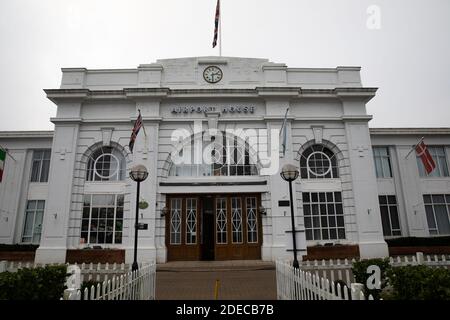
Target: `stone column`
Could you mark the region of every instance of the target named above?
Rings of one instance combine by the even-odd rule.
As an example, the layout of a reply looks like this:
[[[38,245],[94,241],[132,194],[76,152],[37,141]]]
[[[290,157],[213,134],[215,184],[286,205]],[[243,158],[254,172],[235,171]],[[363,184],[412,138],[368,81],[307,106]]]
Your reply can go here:
[[[56,122],[52,147],[52,151],[48,187],[48,200],[45,206],[45,211],[43,221],[43,226],[40,246],[36,252],[35,262],[40,263],[64,263],[66,258],[67,239],[74,173],[76,155],[76,151],[79,129],[79,123],[60,123]]]

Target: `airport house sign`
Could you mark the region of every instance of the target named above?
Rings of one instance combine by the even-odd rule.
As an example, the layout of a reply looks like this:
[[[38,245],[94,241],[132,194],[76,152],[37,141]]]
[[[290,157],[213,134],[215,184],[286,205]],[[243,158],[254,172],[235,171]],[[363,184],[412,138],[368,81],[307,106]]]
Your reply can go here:
[[[207,106],[185,106],[183,107],[173,107],[171,112],[174,114],[183,114],[198,113],[217,112],[233,114],[237,113],[238,114],[249,114],[247,113],[254,114],[255,106],[227,106],[223,107]]]

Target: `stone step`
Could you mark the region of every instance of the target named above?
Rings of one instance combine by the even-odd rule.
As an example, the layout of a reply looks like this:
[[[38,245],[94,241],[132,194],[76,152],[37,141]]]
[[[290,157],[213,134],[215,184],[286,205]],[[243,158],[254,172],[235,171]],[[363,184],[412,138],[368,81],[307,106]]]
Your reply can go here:
[[[198,272],[221,271],[233,270],[234,271],[266,270],[275,270],[275,263],[273,262],[257,260],[230,260],[228,261],[175,261],[157,265],[157,272]]]

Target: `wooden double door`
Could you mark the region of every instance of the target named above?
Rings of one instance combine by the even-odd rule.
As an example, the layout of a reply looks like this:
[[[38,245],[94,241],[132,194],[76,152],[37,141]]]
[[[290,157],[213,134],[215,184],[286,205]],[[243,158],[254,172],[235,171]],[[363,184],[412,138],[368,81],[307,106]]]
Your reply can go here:
[[[170,211],[166,217],[166,244],[168,251],[168,261],[213,260],[252,260],[261,258],[262,231],[261,218],[259,213],[260,201],[260,194],[219,194],[215,195],[171,195],[167,197],[167,207]]]

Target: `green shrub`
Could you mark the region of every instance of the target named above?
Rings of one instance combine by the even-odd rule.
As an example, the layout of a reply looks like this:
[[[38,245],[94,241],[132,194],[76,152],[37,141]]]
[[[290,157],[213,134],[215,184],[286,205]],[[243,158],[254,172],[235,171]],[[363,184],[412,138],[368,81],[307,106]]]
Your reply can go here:
[[[440,236],[438,237],[407,237],[388,239],[385,240],[389,247],[398,247],[421,246],[450,246],[450,236]]]
[[[392,268],[386,272],[390,288],[391,286],[390,292],[382,295],[383,299],[404,300],[450,300],[450,270],[442,268],[433,268],[421,265],[419,266],[409,266]]]
[[[25,268],[21,269],[16,272],[6,272],[0,273],[0,300],[59,300],[62,296],[66,288],[65,284],[67,273],[67,267],[63,265],[61,266],[50,266],[34,268]]]
[[[361,260],[353,263],[352,270],[356,282],[364,285],[365,296],[367,296],[371,294],[375,300],[379,299],[381,291],[386,287],[386,273],[390,268],[389,259],[387,258],[385,259],[371,259]],[[368,274],[367,271],[368,267],[372,265],[377,265],[380,269],[381,273],[380,277],[381,283],[380,289],[371,289],[367,288],[367,280],[371,274]]]
[[[14,251],[27,252],[35,252],[38,247],[38,245],[33,245],[13,244],[0,244],[0,252],[10,252]]]

